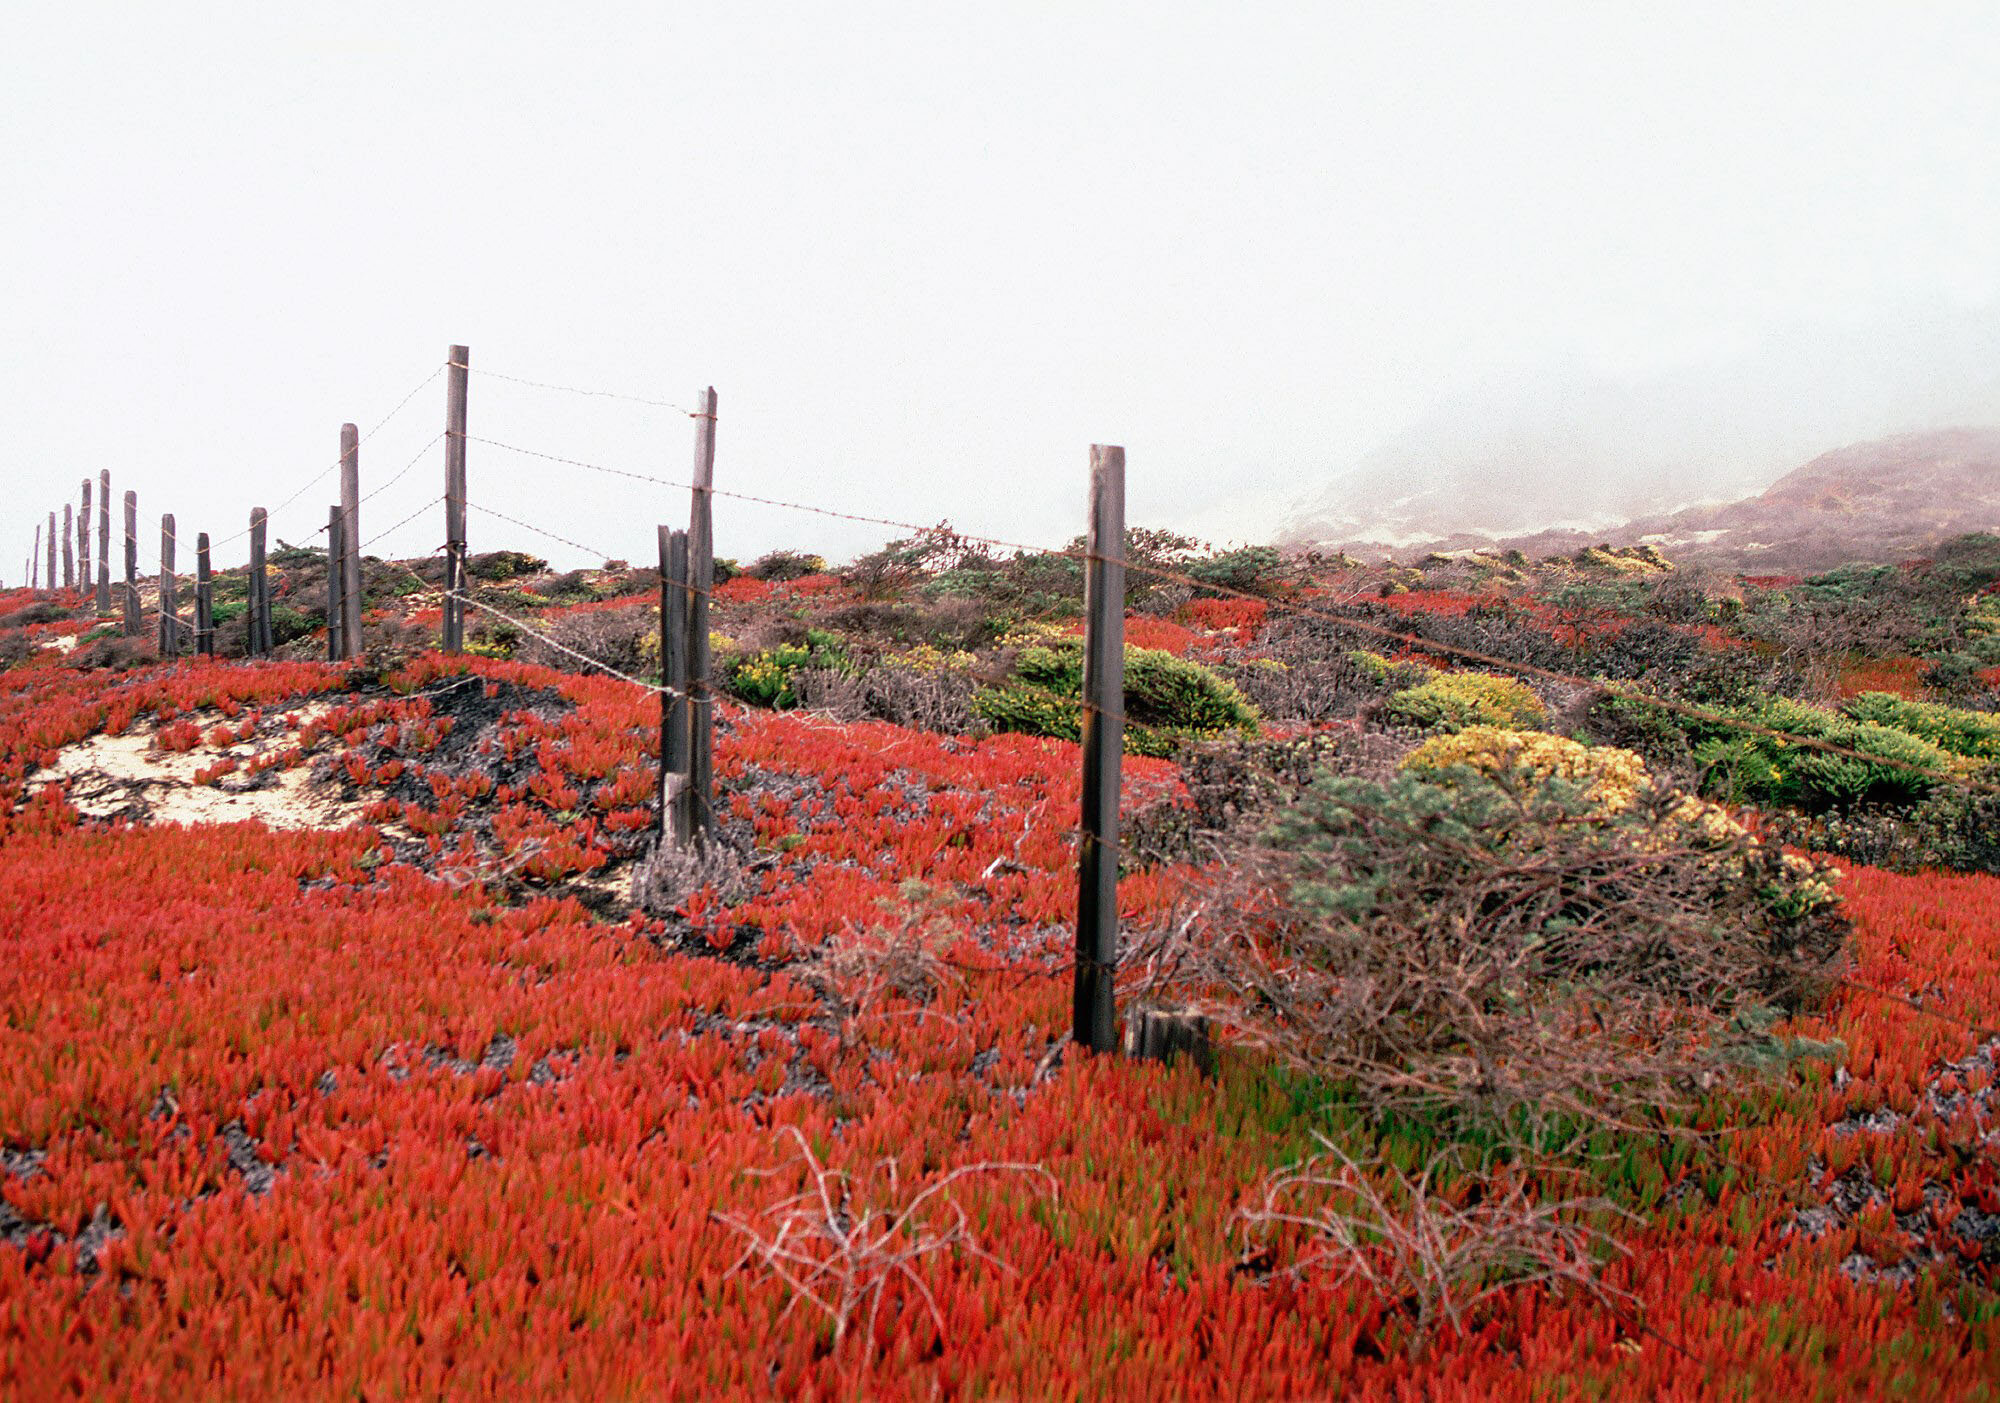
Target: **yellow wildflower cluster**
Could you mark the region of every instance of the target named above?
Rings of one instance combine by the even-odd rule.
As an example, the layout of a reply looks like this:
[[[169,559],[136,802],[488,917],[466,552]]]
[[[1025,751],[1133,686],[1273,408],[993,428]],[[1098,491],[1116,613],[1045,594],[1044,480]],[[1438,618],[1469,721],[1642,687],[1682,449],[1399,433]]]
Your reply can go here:
[[[1522,731],[1481,724],[1455,733],[1435,736],[1412,751],[1401,764],[1408,771],[1436,771],[1463,764],[1488,775],[1511,770],[1531,776],[1537,783],[1557,778],[1577,785],[1593,803],[1612,813],[1628,808],[1647,776],[1643,760],[1632,751],[1614,747],[1590,747],[1568,738],[1537,731]]]
[[[1046,645],[1053,641],[1072,636],[1068,627],[1059,623],[1040,620],[1030,620],[1018,624],[999,639],[1001,647],[1015,648]]]
[[[969,668],[977,662],[976,654],[960,649],[946,650],[927,643],[892,656],[889,661],[899,666],[923,673],[931,674]]]

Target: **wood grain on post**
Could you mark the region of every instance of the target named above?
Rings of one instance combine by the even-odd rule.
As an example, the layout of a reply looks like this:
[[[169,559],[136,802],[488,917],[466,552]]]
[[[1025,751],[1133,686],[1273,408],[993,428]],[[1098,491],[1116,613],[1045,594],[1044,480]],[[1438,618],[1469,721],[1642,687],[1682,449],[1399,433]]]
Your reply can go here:
[[[210,539],[208,533],[200,532],[197,537],[194,637],[195,652],[201,656],[212,657],[215,651],[213,613],[213,583]]]
[[[109,469],[100,471],[98,518],[98,569],[96,611],[99,617],[106,617],[111,613],[110,534],[111,494]]]
[[[346,658],[358,658],[361,653],[362,579],[360,557],[361,539],[358,520],[359,494],[358,464],[359,436],[357,427],[352,423],[341,426],[341,500],[343,543],[341,577],[343,640]]]
[[[65,504],[63,512],[62,544],[63,584],[65,590],[75,590],[74,533],[73,509],[69,504]]]
[[[250,545],[248,614],[249,622],[248,653],[253,656],[267,656],[273,649],[269,584],[267,572],[266,543],[268,514],[265,508],[257,507],[250,512]]]
[[[463,593],[466,582],[466,441],[469,347],[451,346],[448,353],[445,487],[446,513],[445,595],[441,643],[446,653],[462,652],[464,631]]]
[[[688,652],[691,741],[689,759],[690,804],[694,831],[705,834],[713,828],[713,781],[712,742],[714,707],[711,679],[709,604],[714,582],[712,500],[718,394],[711,385],[700,395],[696,423],[691,522],[688,534],[690,607]]]
[[[138,581],[137,491],[127,491],[124,495],[124,570],[123,635],[130,637],[139,637],[141,629],[140,601]]]
[[[1124,718],[1124,448],[1096,444],[1092,448],[1085,592],[1085,631],[1081,733],[1082,782],[1074,988],[1074,1038],[1097,1052],[1115,1048],[1114,976],[1117,959],[1118,922],[1119,808]]]
[[[81,592],[91,591],[93,584],[91,545],[92,498],[93,483],[86,477],[81,483],[81,504],[76,526],[77,545],[79,557],[78,587]]]
[[[173,514],[163,514],[161,521],[161,539],[159,557],[158,611],[159,615],[158,648],[162,657],[178,656],[180,641],[175,572],[176,547],[175,518]]]
[[[661,697],[661,757],[660,820],[662,841],[684,847],[692,834],[691,792],[689,786],[691,726],[687,692],[688,667],[689,569],[688,533],[662,526],[658,528],[661,576],[661,646],[663,691]]]
[[[1134,1058],[1160,1061],[1170,1065],[1181,1055],[1191,1056],[1204,1075],[1213,1075],[1215,1065],[1208,1020],[1201,1015],[1155,1008],[1136,1008],[1128,1014],[1124,1030],[1124,1052]]]
[[[342,531],[343,523],[342,508],[337,505],[330,505],[327,529],[327,641],[329,662],[345,659],[343,590],[345,547]]]
[[[52,509],[49,514],[46,541],[47,568],[44,577],[47,589],[54,591],[57,587],[57,565],[58,549],[56,515]]]

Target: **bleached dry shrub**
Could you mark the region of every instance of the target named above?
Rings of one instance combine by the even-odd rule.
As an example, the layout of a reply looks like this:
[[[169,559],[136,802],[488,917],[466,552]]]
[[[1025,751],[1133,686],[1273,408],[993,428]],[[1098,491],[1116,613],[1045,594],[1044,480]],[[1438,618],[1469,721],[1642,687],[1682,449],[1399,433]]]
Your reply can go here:
[[[578,653],[626,674],[658,673],[658,611],[643,603],[625,609],[609,609],[559,614],[546,620],[538,627],[563,648],[552,647],[531,635],[522,635],[513,655],[530,663],[570,672],[593,672],[574,655]]]
[[[1460,768],[1439,780],[1405,773],[1383,782],[1323,777],[1275,818],[1239,835],[1210,885],[1140,955],[1138,984],[1158,988],[1303,1071],[1348,1087],[1376,1108],[1421,1108],[1499,1122],[1572,1115],[1624,1124],[1643,1124],[1739,1066],[1785,1052],[1768,1034],[1775,1016],[1813,997],[1848,928],[1823,875],[1674,792],[1641,787],[1622,809],[1609,810],[1563,779]]]
[[[946,667],[931,668],[889,662],[852,674],[829,668],[799,668],[791,676],[792,691],[801,708],[822,712],[844,721],[882,720],[906,727],[948,734],[963,734],[984,727],[971,706],[978,682],[965,670]]]
[[[984,1173],[1033,1176],[1052,1195],[1058,1192],[1057,1180],[1037,1163],[983,1162],[959,1167],[919,1189],[905,1184],[896,1161],[886,1158],[861,1177],[825,1166],[796,1127],[786,1126],[779,1133],[793,1141],[793,1162],[804,1181],[801,1190],[751,1215],[718,1212],[712,1216],[745,1240],[745,1249],[730,1272],[757,1266],[791,1294],[785,1315],[803,1301],[828,1318],[836,1351],[865,1306],[864,1340],[871,1339],[887,1291],[901,1281],[920,1299],[942,1343],[946,1325],[932,1290],[917,1267],[940,1253],[970,1258],[1010,1273],[1013,1269],[981,1246],[971,1229],[971,1220],[951,1192],[961,1182]],[[783,1166],[761,1173],[770,1178],[787,1172]]]
[[[1519,1288],[1574,1290],[1609,1303],[1626,1297],[1601,1282],[1601,1265],[1626,1250],[1598,1224],[1631,1217],[1600,1196],[1542,1198],[1520,1173],[1466,1175],[1454,1151],[1439,1151],[1413,1174],[1384,1159],[1358,1162],[1332,1141],[1318,1136],[1323,1152],[1268,1174],[1257,1197],[1238,1214],[1254,1257],[1292,1256],[1290,1271],[1303,1275],[1325,1270],[1337,1284],[1357,1280],[1413,1318],[1412,1347],[1419,1347],[1440,1323],[1462,1331],[1477,1308],[1493,1296]]]
[[[633,868],[632,902],[649,915],[660,916],[671,914],[697,892],[711,887],[721,905],[732,905],[750,895],[754,882],[744,853],[720,837],[699,838],[685,844],[659,843]]]

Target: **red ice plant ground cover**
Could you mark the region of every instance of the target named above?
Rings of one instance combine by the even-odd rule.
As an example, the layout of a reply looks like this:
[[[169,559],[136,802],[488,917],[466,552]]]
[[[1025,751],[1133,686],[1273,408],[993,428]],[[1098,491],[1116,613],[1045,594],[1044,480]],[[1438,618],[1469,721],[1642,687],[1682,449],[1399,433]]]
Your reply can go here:
[[[88,825],[26,770],[79,736],[212,707],[235,719],[350,689],[347,673],[315,665],[164,668],[122,680],[63,674],[0,678],[0,942],[0,1192],[15,1229],[0,1250],[0,1392],[19,1397],[398,1397],[1949,1398],[1992,1397],[2000,1322],[1989,1291],[1929,1274],[1902,1288],[1851,1279],[1842,1263],[1900,1261],[1917,1245],[1962,1252],[1943,1199],[1998,1211],[1989,1123],[1937,1115],[1920,1088],[1975,1037],[1896,1003],[1849,992],[1798,1031],[1846,1040],[1845,1083],[1811,1063],[1767,1095],[1718,1097],[1700,1115],[1711,1142],[1629,1148],[1616,1174],[1645,1219],[1607,1275],[1628,1309],[1517,1292],[1414,1358],[1397,1348],[1398,1304],[1351,1285],[1243,1270],[1233,1218],[1270,1168],[1301,1153],[1302,1127],[1247,1065],[1205,1083],[1190,1070],[1073,1055],[1037,1077],[1067,1022],[1075,747],[1009,736],[982,743],[770,713],[735,714],[716,758],[771,863],[739,906],[699,893],[683,909],[713,947],[780,957],[849,940],[918,906],[952,932],[956,969],[929,1006],[894,1001],[842,1017],[794,967],[769,970],[657,944],[645,919],[603,924],[553,896],[510,906],[388,860],[376,833]],[[743,1237],[717,1215],[754,1221],[808,1187],[784,1132],[792,1129],[871,1206],[891,1210],[960,1168],[997,1161],[1040,1165],[1049,1176],[967,1173],[947,1189],[982,1252],[929,1255],[908,1279],[891,1280],[872,1324],[835,1341],[827,1320],[743,1260]],[[549,882],[612,851],[602,824],[644,804],[619,788],[642,763],[657,704],[621,683],[477,662],[478,685],[539,686],[574,704],[561,717],[511,715],[498,732],[530,765],[500,811],[569,831]],[[1859,920],[1857,982],[1916,996],[1939,1015],[1981,1018],[2000,1002],[2000,881],[1896,876],[1854,869],[1844,885]],[[296,734],[371,790],[389,765],[430,766],[445,728],[422,694],[452,672],[432,659],[400,678],[410,697],[349,699]],[[1881,1199],[1816,1237],[1795,1227],[1821,1182],[1860,1170]],[[1175,873],[1147,871],[1124,882],[1120,902],[1135,921],[1170,900]],[[1132,764],[1131,799],[1175,792],[1171,765]]]

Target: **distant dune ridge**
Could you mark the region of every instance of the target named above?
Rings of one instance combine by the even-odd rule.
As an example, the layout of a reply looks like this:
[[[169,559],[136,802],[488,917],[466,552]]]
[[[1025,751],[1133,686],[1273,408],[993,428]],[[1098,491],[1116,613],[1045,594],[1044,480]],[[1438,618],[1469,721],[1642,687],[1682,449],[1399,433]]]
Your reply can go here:
[[[1519,479],[1497,472],[1482,486],[1478,463],[1468,463],[1367,513],[1344,518],[1323,509],[1303,511],[1284,532],[1286,542],[1342,548],[1361,556],[1478,549],[1520,549],[1534,556],[1572,551],[1589,544],[1654,544],[1671,557],[1747,571],[1794,573],[1860,560],[1892,561],[1922,554],[1939,540],[1967,532],[2000,529],[2000,428],[1963,427],[1904,434],[1853,444],[1811,459],[1756,495],[1606,522],[1589,486],[1590,463],[1578,462],[1538,475],[1545,486],[1534,498],[1506,500]],[[1483,514],[1494,526],[1474,532],[1452,527]],[[1523,509],[1540,511],[1540,526],[1521,519]]]

